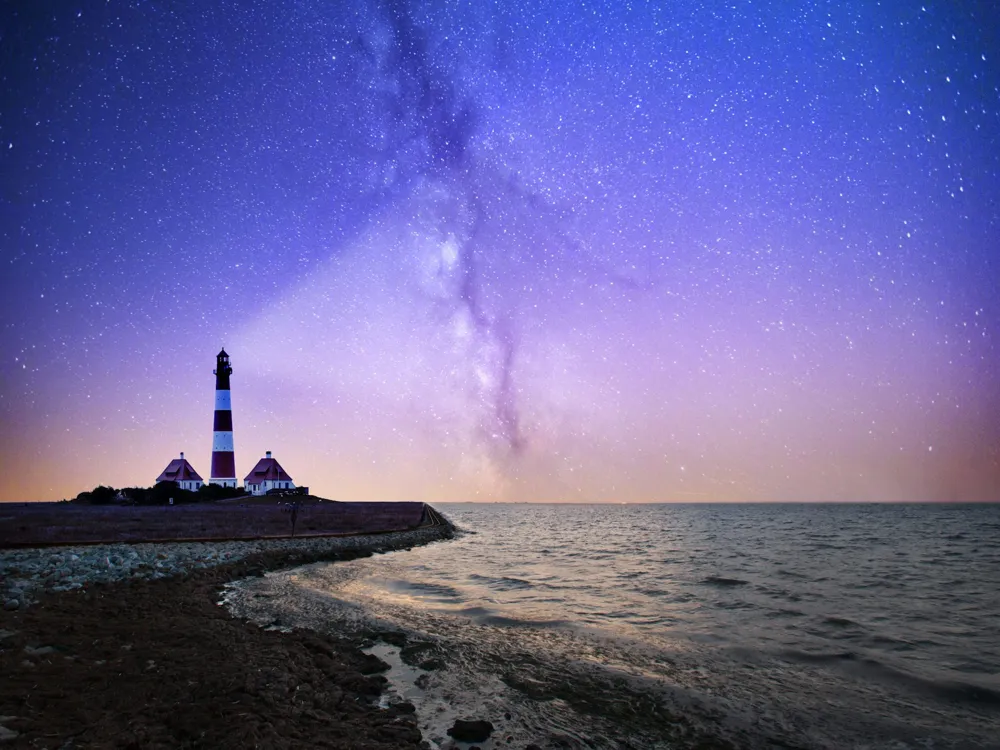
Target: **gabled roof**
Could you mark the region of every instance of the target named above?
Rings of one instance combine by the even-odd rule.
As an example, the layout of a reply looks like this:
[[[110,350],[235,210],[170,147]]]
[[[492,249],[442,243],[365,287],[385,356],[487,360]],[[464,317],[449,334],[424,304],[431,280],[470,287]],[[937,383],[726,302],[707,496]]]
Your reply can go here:
[[[185,458],[178,458],[172,460],[157,479],[156,482],[167,481],[203,481],[201,476],[196,472],[191,464]]]
[[[272,458],[261,458],[254,468],[244,479],[244,483],[260,484],[265,481],[293,481],[276,460]]]

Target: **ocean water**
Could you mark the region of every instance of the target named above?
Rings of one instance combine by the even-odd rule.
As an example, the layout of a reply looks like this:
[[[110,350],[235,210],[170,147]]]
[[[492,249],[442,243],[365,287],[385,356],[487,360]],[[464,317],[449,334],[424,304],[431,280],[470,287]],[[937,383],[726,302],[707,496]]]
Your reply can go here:
[[[437,507],[463,531],[454,540],[344,563],[312,565],[241,583],[226,598],[235,612],[262,622],[355,632],[399,631],[407,637],[410,650],[400,655],[398,636],[371,648],[394,666],[389,675],[394,695],[414,702],[426,738],[436,747],[452,746],[445,732],[456,716],[490,719],[498,728],[483,747],[655,748],[719,747],[759,748],[1000,748],[1000,505],[621,505],[443,504]]]

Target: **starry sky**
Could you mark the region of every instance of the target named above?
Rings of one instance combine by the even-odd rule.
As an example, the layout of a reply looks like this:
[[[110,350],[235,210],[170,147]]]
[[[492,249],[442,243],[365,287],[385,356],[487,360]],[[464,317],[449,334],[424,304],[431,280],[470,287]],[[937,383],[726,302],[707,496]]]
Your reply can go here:
[[[987,2],[767,0],[588,1],[412,0],[139,2],[5,3],[0,16],[0,257],[3,263],[0,380],[1,500],[56,500],[102,484],[148,486],[180,450],[209,478],[215,355],[223,345],[231,356],[237,474],[242,478],[267,449],[313,493],[344,500],[649,502],[1000,500],[1000,12]]]

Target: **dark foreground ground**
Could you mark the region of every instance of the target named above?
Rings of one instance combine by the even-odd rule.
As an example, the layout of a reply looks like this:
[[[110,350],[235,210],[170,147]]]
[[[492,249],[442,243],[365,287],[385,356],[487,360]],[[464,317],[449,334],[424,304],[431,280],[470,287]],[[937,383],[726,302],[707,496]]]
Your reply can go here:
[[[227,566],[175,579],[127,582],[68,593],[42,595],[38,604],[25,611],[0,612],[0,724],[19,735],[0,744],[3,748],[416,748],[422,738],[407,706],[378,709],[372,702],[382,691],[381,661],[358,650],[358,643],[304,631],[285,633],[265,630],[231,617],[217,602],[223,583],[270,569],[308,561],[293,553],[268,553]],[[327,559],[346,559],[359,553],[340,553]]]

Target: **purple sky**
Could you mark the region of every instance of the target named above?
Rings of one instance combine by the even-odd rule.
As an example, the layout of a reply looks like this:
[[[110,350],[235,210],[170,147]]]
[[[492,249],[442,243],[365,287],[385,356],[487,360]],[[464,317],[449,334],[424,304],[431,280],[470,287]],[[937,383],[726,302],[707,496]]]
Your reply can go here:
[[[987,4],[883,2],[470,3],[466,2],[234,3],[206,0],[186,10],[113,1],[1,11],[0,240],[4,260],[0,432],[10,468],[0,480],[0,500],[60,499],[97,485],[148,485],[180,450],[209,478],[215,355],[223,344],[231,356],[237,474],[242,478],[267,449],[312,492],[337,499],[610,501],[1000,500],[1000,69],[1000,13]]]

